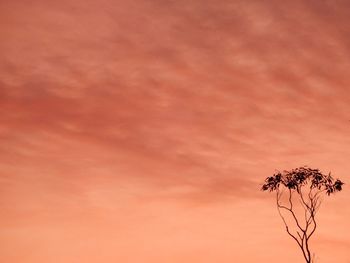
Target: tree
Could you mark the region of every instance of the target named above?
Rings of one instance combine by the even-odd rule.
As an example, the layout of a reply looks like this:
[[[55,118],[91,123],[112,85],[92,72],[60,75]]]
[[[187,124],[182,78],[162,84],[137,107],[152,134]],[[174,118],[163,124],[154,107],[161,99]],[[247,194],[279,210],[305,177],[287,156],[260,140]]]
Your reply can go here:
[[[317,229],[316,215],[321,204],[324,196],[328,196],[342,190],[343,182],[338,179],[333,179],[330,172],[327,176],[318,169],[313,169],[306,167],[299,167],[289,171],[277,172],[271,176],[266,178],[261,190],[272,192],[276,192],[276,203],[279,214],[285,226],[288,235],[292,237],[298,245],[302,252],[304,258],[307,263],[314,262],[314,255],[312,255],[309,245],[310,239]]]

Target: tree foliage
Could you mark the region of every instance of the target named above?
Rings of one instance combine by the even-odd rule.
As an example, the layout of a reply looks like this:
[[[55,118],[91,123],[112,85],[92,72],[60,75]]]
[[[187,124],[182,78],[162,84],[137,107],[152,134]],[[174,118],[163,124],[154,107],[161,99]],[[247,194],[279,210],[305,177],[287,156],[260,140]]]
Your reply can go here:
[[[330,173],[327,175],[322,174],[319,169],[313,169],[306,167],[302,167],[296,168],[290,171],[276,172],[273,176],[267,177],[263,186],[262,187],[262,191],[275,191],[281,186],[285,187],[292,190],[296,190],[299,194],[302,187],[311,182],[310,187],[312,189],[316,188],[321,191],[325,191],[329,195],[338,191],[341,191],[342,189],[343,182],[338,179],[334,180]]]
[[[287,232],[297,243],[303,254],[304,259],[308,263],[313,262],[313,257],[310,250],[309,243],[310,238],[314,233],[317,227],[316,214],[322,202],[322,198],[323,194],[330,195],[342,190],[343,182],[338,179],[334,179],[330,174],[324,174],[318,169],[312,169],[308,167],[299,167],[289,171],[277,172],[271,176],[267,177],[262,187],[262,191],[276,192],[276,203],[278,211],[284,223]],[[291,225],[293,225],[295,230],[293,232]],[[299,210],[295,208],[298,204]],[[302,212],[300,216],[300,208]]]

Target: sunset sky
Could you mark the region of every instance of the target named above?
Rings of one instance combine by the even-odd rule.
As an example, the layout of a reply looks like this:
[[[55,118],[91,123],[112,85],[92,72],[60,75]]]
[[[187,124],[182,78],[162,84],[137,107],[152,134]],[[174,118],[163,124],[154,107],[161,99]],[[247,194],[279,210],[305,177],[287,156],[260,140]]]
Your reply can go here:
[[[298,0],[283,1],[277,0],[256,1],[242,0],[123,0],[0,0],[0,262],[13,263],[212,263],[303,262],[302,256],[293,240],[286,233],[276,210],[274,195],[259,191],[264,179],[276,171],[307,165],[340,178],[346,183],[344,191],[325,199],[318,217],[319,226],[311,244],[319,263],[350,263],[350,194],[348,186],[350,177],[350,1]]]

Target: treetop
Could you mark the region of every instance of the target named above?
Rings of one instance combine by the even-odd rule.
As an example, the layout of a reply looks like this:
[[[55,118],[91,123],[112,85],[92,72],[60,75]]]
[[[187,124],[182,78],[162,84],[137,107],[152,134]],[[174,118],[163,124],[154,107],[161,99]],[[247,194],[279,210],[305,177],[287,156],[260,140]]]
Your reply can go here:
[[[276,191],[283,186],[291,190],[295,190],[299,193],[302,186],[308,185],[312,189],[316,189],[321,191],[325,191],[328,195],[342,190],[343,182],[338,179],[334,179],[331,175],[331,173],[327,174],[323,174],[319,169],[313,169],[305,166],[286,171],[278,171],[274,174],[266,178],[264,183],[261,189],[263,191]]]

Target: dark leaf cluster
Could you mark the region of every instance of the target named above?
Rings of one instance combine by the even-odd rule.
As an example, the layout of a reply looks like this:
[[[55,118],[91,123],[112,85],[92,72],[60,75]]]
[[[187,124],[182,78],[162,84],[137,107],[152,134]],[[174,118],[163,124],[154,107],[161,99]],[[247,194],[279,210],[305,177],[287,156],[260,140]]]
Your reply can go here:
[[[314,169],[307,167],[299,167],[289,171],[277,172],[273,175],[266,178],[262,188],[263,191],[274,191],[278,190],[282,186],[283,186],[291,190],[295,190],[298,192],[300,192],[301,187],[305,185],[309,185],[311,189],[317,189],[321,191],[323,190],[329,195],[338,191],[341,191],[344,183],[338,179],[334,180],[330,173],[326,175],[322,173],[319,169]]]

